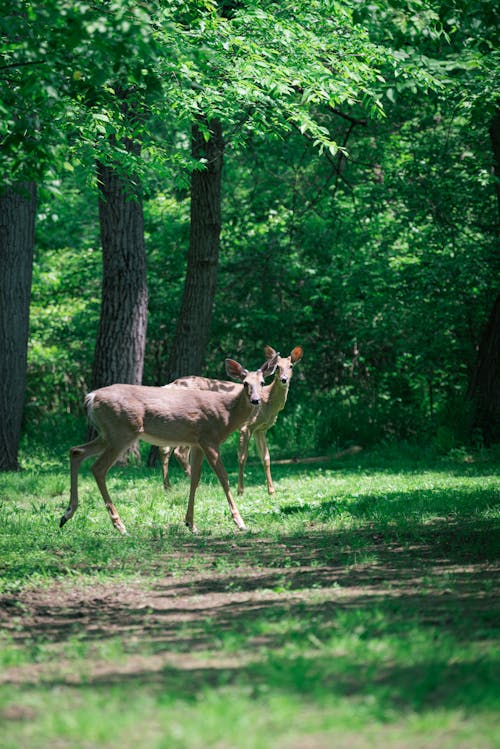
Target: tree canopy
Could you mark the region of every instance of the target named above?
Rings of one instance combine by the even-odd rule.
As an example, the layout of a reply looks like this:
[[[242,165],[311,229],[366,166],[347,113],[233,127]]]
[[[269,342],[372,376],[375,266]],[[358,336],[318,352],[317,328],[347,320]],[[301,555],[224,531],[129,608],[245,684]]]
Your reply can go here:
[[[266,342],[278,349],[304,345],[303,379],[293,383],[289,407],[276,434],[292,429],[298,442],[318,447],[358,440],[412,438],[430,434],[448,446],[465,435],[467,418],[462,401],[474,367],[481,334],[499,290],[498,210],[492,125],[498,110],[499,70],[499,10],[495,2],[422,2],[418,0],[274,2],[264,0],[132,3],[128,2],[19,2],[0,18],[3,54],[0,69],[0,157],[5,186],[29,178],[42,186],[37,232],[29,359],[27,425],[54,411],[75,410],[90,377],[98,311],[99,266],[95,160],[117,166],[125,178],[143,185],[150,316],[144,381],[162,383],[179,309],[185,269],[189,215],[186,189],[191,171],[206,168],[202,159],[192,158],[190,128],[195,121],[208,140],[210,119],[221,123],[226,150],[222,187],[222,225],[219,276],[212,330],[208,345],[207,372],[221,375],[220,362],[227,353],[255,356]],[[126,149],[125,138],[141,149]]]

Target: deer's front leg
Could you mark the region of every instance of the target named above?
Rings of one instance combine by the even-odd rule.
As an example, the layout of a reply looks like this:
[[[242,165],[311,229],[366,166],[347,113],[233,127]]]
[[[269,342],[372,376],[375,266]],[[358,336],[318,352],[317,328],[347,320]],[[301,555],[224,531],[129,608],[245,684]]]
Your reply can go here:
[[[267,443],[265,431],[254,431],[254,437],[263,466],[266,478],[268,493],[271,495],[275,493],[275,489],[273,483],[270,468],[270,455]]]
[[[191,449],[191,454],[190,458],[191,468],[190,491],[189,495],[188,506],[185,518],[185,522],[192,532],[197,532],[196,526],[194,524],[194,507],[195,495],[199,482],[201,474],[203,458],[203,451],[198,447],[193,446]]]
[[[237,507],[232,497],[229,485],[228,475],[220,457],[220,452],[218,448],[210,446],[204,446],[203,449],[210,465],[216,474],[223,488],[231,511],[232,517],[234,522],[240,530],[246,530],[246,527],[240,515]]]

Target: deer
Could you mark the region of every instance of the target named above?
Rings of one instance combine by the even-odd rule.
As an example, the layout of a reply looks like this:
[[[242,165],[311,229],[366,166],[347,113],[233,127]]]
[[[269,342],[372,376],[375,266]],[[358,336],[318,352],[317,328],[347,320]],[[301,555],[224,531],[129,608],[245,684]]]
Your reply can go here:
[[[266,437],[268,431],[275,423],[279,413],[285,406],[294,366],[303,356],[302,346],[296,346],[287,357],[283,357],[270,346],[264,346],[266,360],[272,361],[276,360],[275,376],[272,383],[264,387],[262,397],[262,405],[260,409],[250,414],[247,422],[241,426],[239,431],[238,454],[239,469],[237,493],[241,496],[244,492],[244,473],[250,440],[253,435],[262,462],[266,478],[267,490],[270,495],[275,493],[270,466],[270,455]],[[170,447],[160,448],[162,463],[164,489],[170,488],[168,467],[172,451],[188,477],[190,473],[189,460],[189,445],[180,445],[174,448]],[[216,391],[232,384],[220,380],[195,376],[191,376],[178,379],[162,387],[169,389],[180,388],[192,388]]]
[[[138,439],[159,446],[189,445],[191,451],[190,466],[190,488],[185,523],[191,531],[196,532],[194,521],[195,495],[200,479],[204,456],[218,478],[226,496],[234,523],[243,532],[246,528],[231,494],[227,472],[221,459],[220,447],[230,434],[239,429],[261,405],[266,378],[275,372],[278,356],[268,359],[257,371],[249,371],[233,359],[225,359],[227,375],[240,382],[228,382],[223,389],[216,391],[122,384],[116,384],[95,390],[86,396],[85,404],[89,418],[99,434],[93,441],[70,448],[70,504],[60,520],[61,529],[78,509],[78,474],[81,463],[88,458],[97,456],[92,471],[112,524],[121,534],[126,535],[127,531],[107,490],[106,481],[107,472],[123,453]]]

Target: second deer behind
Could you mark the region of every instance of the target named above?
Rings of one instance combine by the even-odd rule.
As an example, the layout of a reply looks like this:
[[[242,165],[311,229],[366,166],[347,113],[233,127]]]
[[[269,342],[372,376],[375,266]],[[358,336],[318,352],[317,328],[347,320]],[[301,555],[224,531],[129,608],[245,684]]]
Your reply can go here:
[[[267,432],[275,423],[279,413],[285,407],[294,366],[303,356],[302,346],[296,346],[287,357],[283,357],[270,346],[265,346],[264,350],[267,362],[276,361],[274,381],[263,389],[261,408],[252,412],[247,421],[240,428],[238,450],[239,473],[238,478],[238,494],[244,494],[244,472],[247,459],[250,439],[253,435],[264,468],[268,493],[273,495],[275,491],[271,473],[269,448],[267,442]],[[191,376],[177,379],[165,386],[166,389],[182,388],[208,390],[220,392],[232,386],[230,383],[210,378]],[[188,476],[190,472],[189,461],[189,446],[181,445],[175,448],[174,454]],[[167,490],[170,486],[168,467],[173,447],[161,448],[164,485]]]

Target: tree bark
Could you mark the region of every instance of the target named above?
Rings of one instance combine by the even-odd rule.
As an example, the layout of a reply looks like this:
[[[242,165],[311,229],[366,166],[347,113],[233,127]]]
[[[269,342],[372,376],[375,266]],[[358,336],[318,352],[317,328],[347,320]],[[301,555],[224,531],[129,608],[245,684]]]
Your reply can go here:
[[[204,364],[207,343],[209,338],[217,278],[221,224],[221,186],[224,143],[220,121],[212,120],[208,124],[210,136],[206,141],[202,129],[195,123],[192,128],[192,156],[200,162],[203,158],[205,168],[193,171],[191,178],[190,241],[187,261],[187,270],[181,307],[167,368],[167,381],[186,375],[200,375]]]
[[[480,431],[486,444],[492,444],[500,441],[500,293],[498,293],[484,330],[479,344],[477,361],[469,383],[468,398],[472,405],[473,416],[472,421],[472,428]],[[498,108],[492,121],[489,130],[494,159],[493,166],[498,209],[499,225],[500,227],[500,108]]]
[[[18,457],[25,392],[27,364],[27,350],[29,327],[29,315],[34,247],[36,204],[36,185],[32,182],[25,182],[8,189],[0,197],[0,470],[19,470]]]
[[[92,389],[116,383],[140,384],[142,380],[147,322],[147,289],[146,262],[142,200],[138,189],[132,190],[132,185],[121,177],[113,167],[98,163],[97,167],[100,187],[99,211],[103,264],[102,295],[100,319],[95,349],[92,379]]]

